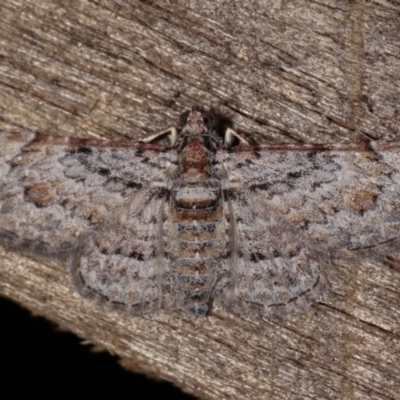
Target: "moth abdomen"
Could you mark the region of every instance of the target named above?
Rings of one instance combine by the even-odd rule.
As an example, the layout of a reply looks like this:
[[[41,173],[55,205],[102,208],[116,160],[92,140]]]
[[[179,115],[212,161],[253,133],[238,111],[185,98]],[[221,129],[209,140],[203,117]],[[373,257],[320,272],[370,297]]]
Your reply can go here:
[[[191,315],[197,316],[206,315],[217,274],[217,265],[215,259],[218,229],[222,219],[221,190],[219,182],[216,178],[212,162],[213,154],[203,136],[188,137],[183,146],[179,166],[179,176],[173,187],[172,218],[177,246],[174,247],[173,257],[177,262],[177,279],[183,299],[184,305]]]

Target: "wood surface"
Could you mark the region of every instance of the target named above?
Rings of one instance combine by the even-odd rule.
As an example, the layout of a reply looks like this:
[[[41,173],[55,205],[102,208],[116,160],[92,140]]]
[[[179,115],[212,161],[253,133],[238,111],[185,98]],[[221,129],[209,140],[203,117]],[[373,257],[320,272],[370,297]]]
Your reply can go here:
[[[51,0],[3,0],[0,4],[0,130],[26,130],[48,134],[103,138],[137,138],[176,124],[180,113],[194,105],[214,108],[231,119],[237,129],[259,142],[332,142],[374,139],[400,139],[400,2],[395,0],[335,1],[283,0],[215,1]],[[329,272],[330,293],[306,313],[279,319],[255,320],[235,317],[217,309],[206,319],[193,320],[186,315],[157,314],[134,319],[102,310],[80,298],[72,289],[66,267],[61,263],[39,263],[5,250],[0,257],[0,294],[119,356],[124,367],[172,382],[186,392],[205,399],[400,399],[400,260],[393,254],[386,264],[376,264],[363,260],[356,264],[333,264]]]

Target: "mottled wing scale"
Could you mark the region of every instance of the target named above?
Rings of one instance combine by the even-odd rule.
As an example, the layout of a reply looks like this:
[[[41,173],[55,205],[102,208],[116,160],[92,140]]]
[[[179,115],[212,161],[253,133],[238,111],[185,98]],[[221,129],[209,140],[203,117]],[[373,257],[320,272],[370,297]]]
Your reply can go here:
[[[97,298],[119,306],[121,303],[134,306],[140,303],[141,310],[147,307],[160,307],[160,269],[166,263],[161,263],[158,244],[161,232],[163,209],[171,178],[176,167],[177,153],[157,146],[135,142],[115,142],[52,137],[40,135],[0,133],[1,148],[0,161],[0,241],[9,247],[37,257],[65,257],[74,254],[71,263],[71,273],[75,287],[84,296]]]
[[[192,316],[206,315],[212,303],[238,315],[284,314],[303,310],[323,295],[327,288],[327,271],[333,259],[338,257],[357,258],[361,256],[381,260],[387,252],[399,250],[400,226],[400,159],[398,142],[380,142],[328,145],[273,145],[251,146],[231,129],[224,146],[211,125],[207,125],[203,111],[196,107],[186,114],[185,124],[178,134],[174,128],[152,136],[145,142],[83,140],[30,134],[0,133],[0,242],[12,248],[40,257],[69,258],[72,283],[82,296],[137,314],[162,308],[168,310],[186,309]],[[167,148],[150,143],[166,133],[171,133],[172,146]],[[236,136],[242,144],[228,148]]]
[[[231,281],[225,279],[217,289],[215,301],[233,312],[259,314],[273,313],[284,314],[288,312],[301,310],[320,298],[327,288],[326,271],[334,257],[356,258],[360,252],[370,257],[381,258],[385,256],[379,250],[391,242],[393,249],[399,248],[400,226],[399,144],[386,142],[329,145],[272,145],[249,147],[241,146],[231,152],[220,151],[215,156],[226,176],[223,182],[227,206],[227,218],[232,218],[234,250],[229,271]]]
[[[239,200],[230,193],[226,201],[230,208],[229,217],[233,225],[231,238],[232,242],[232,254],[227,271],[228,279],[220,283],[229,289],[217,290],[215,298],[216,304],[220,303],[230,311],[236,314],[261,316],[269,313],[281,315],[306,309],[311,303],[320,299],[327,289],[327,281],[326,272],[330,262],[329,256],[323,253],[312,238],[308,238],[300,230],[289,224],[277,215],[268,215],[268,209],[260,197],[244,190],[242,195],[251,201],[252,207],[245,208],[243,199]]]
[[[71,276],[76,288],[85,297],[104,302],[115,308],[120,308],[132,313],[142,313],[149,310],[156,310],[162,307],[172,308],[176,305],[171,303],[171,284],[168,278],[170,267],[164,256],[162,237],[163,222],[167,213],[165,209],[166,197],[163,190],[143,190],[138,193],[129,201],[129,205],[104,224],[98,232],[90,234],[82,240],[80,246],[76,249],[71,266]]]

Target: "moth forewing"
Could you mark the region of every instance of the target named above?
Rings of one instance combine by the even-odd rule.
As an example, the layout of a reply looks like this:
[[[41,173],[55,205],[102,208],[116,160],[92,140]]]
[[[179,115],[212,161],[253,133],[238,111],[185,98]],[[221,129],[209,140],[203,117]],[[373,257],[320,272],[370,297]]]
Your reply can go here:
[[[210,117],[198,106],[185,113],[181,129],[168,128],[140,141],[110,141],[0,132],[0,169],[0,243],[16,250],[34,255],[47,254],[65,256],[67,248],[74,248],[70,270],[73,286],[82,296],[113,309],[131,314],[140,314],[159,310],[188,312],[193,318],[209,314],[212,302],[235,314],[261,316],[303,311],[312,303],[319,300],[327,288],[326,279],[331,260],[344,254],[373,255],[374,260],[384,259],[389,251],[397,250],[400,237],[400,171],[399,142],[372,142],[325,144],[286,144],[252,145],[233,129],[227,128],[223,144]],[[171,143],[168,147],[156,144],[166,136],[170,136]]]

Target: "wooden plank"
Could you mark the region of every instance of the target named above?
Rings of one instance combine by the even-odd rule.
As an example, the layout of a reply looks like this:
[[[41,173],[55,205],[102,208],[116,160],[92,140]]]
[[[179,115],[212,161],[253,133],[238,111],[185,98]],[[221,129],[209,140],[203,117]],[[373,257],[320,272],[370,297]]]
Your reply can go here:
[[[0,7],[0,129],[39,131],[43,133],[81,137],[136,138],[175,124],[181,112],[193,105],[213,107],[234,121],[236,127],[246,134],[254,134],[258,142],[322,142],[355,141],[372,138],[399,139],[400,51],[399,18],[400,2],[380,0],[370,1],[255,1],[239,2],[217,0],[210,2],[165,1],[3,0]],[[162,314],[140,318],[125,318],[114,313],[105,313],[73,294],[65,265],[39,264],[9,252],[2,256],[0,267],[0,293],[121,357],[124,367],[171,381],[188,392],[205,399],[278,399],[301,398],[334,399],[394,399],[400,396],[398,367],[400,360],[400,262],[395,259],[382,266],[367,262],[356,264],[334,264],[330,271],[331,291],[327,297],[304,314],[282,319],[253,320],[236,318],[219,310],[205,320],[192,320],[187,317]]]

